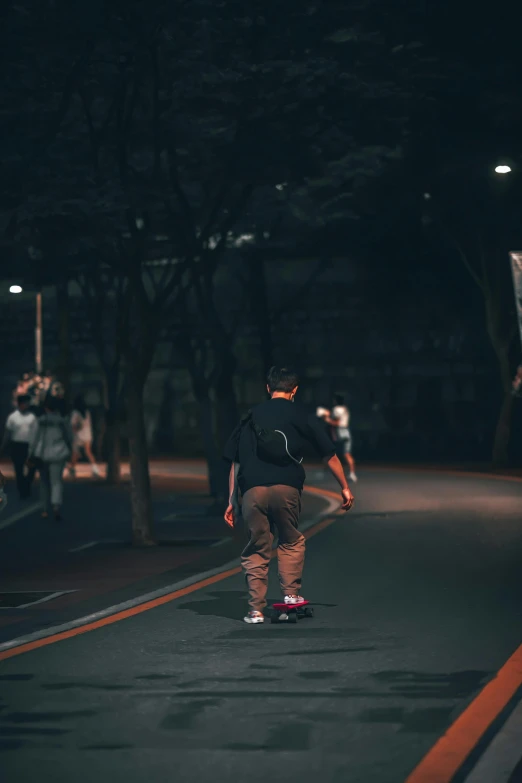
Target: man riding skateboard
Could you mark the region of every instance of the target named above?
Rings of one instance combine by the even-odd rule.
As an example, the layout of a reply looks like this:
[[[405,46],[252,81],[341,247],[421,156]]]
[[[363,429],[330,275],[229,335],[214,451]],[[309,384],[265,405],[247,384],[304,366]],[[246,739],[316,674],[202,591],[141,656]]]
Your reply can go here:
[[[225,520],[231,528],[235,525],[237,514],[236,492],[238,488],[242,495],[242,514],[251,537],[241,557],[248,588],[250,609],[243,621],[253,624],[264,622],[263,609],[266,605],[268,571],[274,534],[278,535],[277,557],[280,584],[285,603],[291,605],[305,600],[299,595],[305,554],[305,538],[298,530],[302,491],[305,479],[302,451],[307,442],[311,445],[327,465],[341,487],[343,509],[349,510],[355,502],[333,443],[316,417],[294,402],[299,383],[298,375],[291,369],[272,367],[268,374],[267,387],[270,399],[254,408],[235,429],[225,447],[224,456],[231,464],[229,478],[229,504],[225,513]]]

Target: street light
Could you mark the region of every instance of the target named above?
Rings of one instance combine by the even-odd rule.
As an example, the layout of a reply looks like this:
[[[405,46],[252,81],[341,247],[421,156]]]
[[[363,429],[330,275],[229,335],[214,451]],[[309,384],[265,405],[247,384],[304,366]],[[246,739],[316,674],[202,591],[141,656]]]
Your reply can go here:
[[[510,166],[505,164],[500,164],[502,165],[497,165],[495,168],[495,173],[502,175],[508,174],[512,172],[512,170]]]
[[[40,290],[36,294],[36,315],[35,338],[35,367],[37,375],[41,375],[43,368],[43,341],[42,318],[42,295]],[[9,292],[16,295],[24,292],[22,286],[16,284],[9,287]]]

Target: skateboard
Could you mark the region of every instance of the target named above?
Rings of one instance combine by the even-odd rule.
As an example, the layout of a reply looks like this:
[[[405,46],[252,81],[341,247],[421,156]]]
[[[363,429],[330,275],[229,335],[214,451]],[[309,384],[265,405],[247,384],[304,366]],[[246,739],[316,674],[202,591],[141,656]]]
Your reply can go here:
[[[282,602],[274,603],[272,606],[274,613],[271,618],[271,623],[287,622],[292,623],[297,623],[298,619],[304,617],[308,617],[310,618],[314,616],[314,610],[310,605],[309,607],[310,601],[304,601],[297,604],[286,604]]]

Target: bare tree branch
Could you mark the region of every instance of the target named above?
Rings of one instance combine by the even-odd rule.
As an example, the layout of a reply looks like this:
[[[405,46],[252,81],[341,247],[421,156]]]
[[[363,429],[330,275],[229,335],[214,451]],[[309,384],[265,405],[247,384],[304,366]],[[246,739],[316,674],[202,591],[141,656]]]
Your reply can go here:
[[[314,267],[308,277],[302,285],[275,311],[272,322],[273,325],[277,325],[280,321],[284,314],[294,309],[312,288],[315,283],[318,279],[331,265],[331,258],[322,258]]]
[[[470,262],[467,255],[463,249],[457,241],[453,239],[453,243],[465,267],[476,284],[483,293],[485,292],[485,280],[481,279],[479,275],[473,267]]]

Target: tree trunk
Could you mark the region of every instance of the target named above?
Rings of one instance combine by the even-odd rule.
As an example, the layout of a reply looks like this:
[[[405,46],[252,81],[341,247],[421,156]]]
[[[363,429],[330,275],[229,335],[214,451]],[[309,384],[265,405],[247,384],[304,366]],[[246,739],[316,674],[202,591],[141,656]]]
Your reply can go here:
[[[239,415],[234,384],[234,379],[235,359],[222,361],[222,369],[215,381],[214,385],[214,389],[217,429],[217,437],[218,447],[221,451],[239,421]]]
[[[154,544],[153,535],[153,520],[151,491],[143,400],[144,383],[133,368],[128,368],[126,375],[126,385],[129,439],[130,475],[133,543],[137,546],[149,546]]]
[[[499,364],[503,395],[503,397],[495,432],[492,456],[492,462],[495,467],[501,467],[506,466],[509,462],[509,446],[511,434],[514,397],[513,399],[511,384],[511,374],[509,356],[509,343],[494,340],[493,344]]]
[[[107,459],[107,473],[106,480],[108,484],[116,485],[120,483],[121,477],[121,455],[120,422],[119,383],[119,367],[114,370],[105,370],[105,388],[104,392],[105,400],[105,455]]]
[[[108,484],[116,485],[120,483],[121,477],[121,459],[120,436],[120,430],[118,412],[114,410],[108,409],[105,413],[106,424],[105,443],[107,462],[107,475],[106,480]]]
[[[219,485],[217,498],[226,500],[228,496],[228,464],[221,457],[224,447],[233,431],[240,421],[234,384],[235,359],[232,355],[227,358],[221,357],[220,362],[222,369],[214,383],[214,397],[215,417],[217,425],[217,443],[220,457],[218,477]]]
[[[510,441],[514,398],[510,392],[505,392],[498,419],[495,432],[492,457],[492,462],[495,467],[503,467],[509,464],[509,445]]]
[[[56,284],[56,293],[58,324],[58,340],[59,348],[58,363],[56,369],[56,375],[64,387],[66,400],[70,403],[71,389],[70,336],[70,315],[69,288],[68,281],[64,281]]]
[[[249,261],[250,267],[251,302],[257,323],[264,374],[266,379],[269,369],[274,365],[273,355],[274,351],[273,344],[271,320],[271,314],[268,302],[268,294],[267,290],[264,259],[256,252]]]
[[[214,422],[214,407],[206,385],[195,381],[194,386],[195,395],[200,408],[200,422],[203,445],[207,466],[210,494],[215,498],[221,500],[223,497],[223,483],[222,479],[223,467],[223,462],[217,446],[216,441]]]

